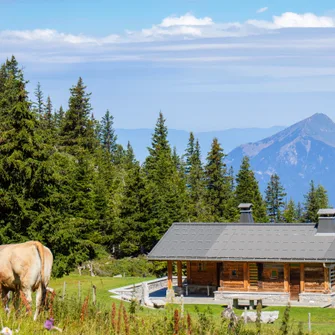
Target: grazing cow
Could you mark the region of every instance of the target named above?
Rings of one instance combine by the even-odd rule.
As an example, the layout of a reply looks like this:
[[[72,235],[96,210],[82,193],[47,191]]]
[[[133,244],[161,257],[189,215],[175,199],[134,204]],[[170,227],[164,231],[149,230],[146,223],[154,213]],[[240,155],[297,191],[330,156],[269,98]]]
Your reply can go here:
[[[0,245],[0,282],[2,293],[2,298],[5,302],[9,291],[13,291],[17,295],[23,293],[25,298],[31,307],[32,301],[32,292],[37,291],[36,296],[36,310],[34,316],[34,320],[36,320],[41,307],[44,303],[45,299],[47,286],[50,279],[53,260],[53,256],[50,250],[39,242],[35,241],[29,241],[24,243],[18,244]]]

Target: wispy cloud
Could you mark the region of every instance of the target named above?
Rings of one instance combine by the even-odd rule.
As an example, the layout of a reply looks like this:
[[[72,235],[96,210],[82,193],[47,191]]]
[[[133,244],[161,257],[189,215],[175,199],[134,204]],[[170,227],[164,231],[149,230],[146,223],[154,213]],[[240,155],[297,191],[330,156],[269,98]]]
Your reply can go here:
[[[268,7],[261,7],[263,8],[259,8],[256,12],[258,13],[262,13],[267,11],[268,9]]]
[[[21,60],[38,63],[70,64],[88,62],[162,62],[200,64],[202,60],[207,63],[244,63],[258,60],[262,57],[273,59],[277,57],[301,57],[301,50],[308,54],[309,50],[322,54],[329,50],[335,51],[335,38],[330,29],[316,30],[313,34],[309,34],[311,28],[335,28],[335,20],[330,16],[318,16],[312,13],[299,14],[287,12],[268,20],[259,20],[251,19],[244,22],[215,22],[209,17],[197,17],[190,13],[180,16],[168,16],[159,23],[138,31],[126,31],[120,34],[109,33],[102,37],[79,34],[69,34],[50,29],[22,30],[8,30],[0,31],[1,56],[15,54],[21,56]]]
[[[287,12],[277,16],[273,16],[272,20],[261,20],[251,19],[244,22],[215,22],[209,17],[197,17],[190,13],[180,16],[171,16],[164,18],[160,24],[153,25],[149,28],[144,28],[138,31],[132,31],[126,30],[124,34],[119,35],[115,34],[108,34],[104,37],[97,37],[93,36],[68,34],[51,29],[21,30],[10,30],[0,31],[0,42],[3,44],[31,42],[64,44],[77,45],[106,45],[122,43],[163,41],[176,40],[184,40],[204,38],[237,37],[259,34],[265,34],[283,28],[326,28],[335,27],[335,21],[333,17],[327,16],[318,16],[312,13],[308,13],[300,14],[291,12]],[[268,8],[265,7],[258,10],[258,12],[263,12]]]

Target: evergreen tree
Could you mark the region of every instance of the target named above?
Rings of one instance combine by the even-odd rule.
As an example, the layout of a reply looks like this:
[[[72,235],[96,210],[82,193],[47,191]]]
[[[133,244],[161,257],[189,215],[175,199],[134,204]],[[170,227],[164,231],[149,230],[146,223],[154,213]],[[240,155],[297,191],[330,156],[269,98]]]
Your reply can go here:
[[[302,206],[301,202],[298,202],[296,210],[296,216],[297,222],[303,222],[304,220],[303,206]]]
[[[103,117],[102,116],[100,132],[101,142],[106,152],[112,157],[116,153],[117,149],[117,136],[113,127],[114,123],[114,118],[110,113],[108,109]]]
[[[258,183],[255,177],[253,172],[250,167],[249,158],[245,156],[242,161],[241,167],[236,177],[236,188],[235,190],[236,206],[240,203],[253,203],[253,216],[255,222],[267,222],[266,211],[266,207],[260,192]]]
[[[63,108],[64,107],[60,106],[59,110],[55,112],[54,117],[55,122],[55,126],[59,133],[61,131],[63,124],[64,117],[65,113]]]
[[[318,185],[317,189],[316,187],[316,196],[318,203],[319,209],[325,208],[329,208],[329,203],[327,190],[321,185]]]
[[[276,222],[280,222],[281,220],[281,215],[282,209],[285,205],[284,198],[286,195],[284,188],[280,182],[280,177],[276,174],[271,175],[265,194],[266,192],[265,203],[266,201],[268,215],[273,218]]]
[[[90,102],[90,95],[92,94],[86,92],[86,87],[83,82],[82,78],[79,78],[77,85],[73,86],[70,90],[71,95],[69,99],[69,108],[65,115],[61,134],[62,138],[62,145],[70,150],[70,152],[75,153],[81,148],[92,152],[96,145],[96,140],[94,132],[93,122],[90,118],[92,108]]]
[[[319,209],[323,208],[327,208],[329,205],[327,192],[324,187],[320,185],[316,188],[313,179],[310,183],[310,187],[308,192],[305,196],[305,220],[308,222],[318,222],[318,217],[317,213]]]
[[[226,166],[223,159],[227,156],[223,152],[223,150],[220,145],[217,138],[214,138],[212,143],[211,148],[207,156],[207,163],[205,167],[206,182],[207,196],[207,201],[211,209],[211,214],[214,220],[219,222],[224,220],[228,218],[225,214],[225,210],[229,199],[232,196],[231,191],[231,186]]]
[[[317,222],[318,218],[317,215],[318,209],[319,211],[319,206],[316,194],[316,191],[313,179],[310,183],[310,186],[309,191],[305,197],[305,220],[308,222]]]
[[[44,100],[43,93],[41,87],[40,82],[38,82],[34,93],[36,100],[36,111],[40,119],[44,114]]]
[[[185,151],[184,157],[185,161],[185,174],[188,175],[190,174],[190,171],[192,167],[193,163],[195,147],[195,140],[193,132],[190,132],[189,138],[186,150]],[[188,183],[187,186],[189,187]]]
[[[160,113],[156,125],[154,133],[152,137],[152,145],[148,148],[149,154],[145,161],[144,166],[146,189],[146,195],[149,208],[148,213],[148,219],[145,225],[146,235],[142,243],[145,250],[150,250],[152,247],[166,231],[174,221],[183,221],[185,217],[186,189],[184,182],[181,178],[172,157],[171,150],[167,137],[168,131],[165,124],[165,120],[162,113]]]
[[[297,222],[297,210],[294,202],[292,198],[291,198],[288,203],[283,213],[283,215],[285,222],[290,223]]]
[[[14,57],[1,67],[4,75],[5,73],[3,89],[0,93],[0,126],[1,140],[0,163],[0,194],[1,200],[0,204],[1,238],[1,243],[19,241],[28,237],[31,225],[44,214],[44,201],[49,202],[48,195],[53,186],[53,180],[50,175],[50,166],[48,159],[51,154],[50,148],[44,144],[42,138],[37,135],[38,123],[35,115],[31,110],[26,85],[22,71],[18,69],[18,65]]]
[[[135,158],[132,146],[128,141],[127,149],[124,156],[123,165],[125,171],[124,184],[122,195],[122,200],[120,214],[120,218],[121,224],[117,240],[113,242],[120,246],[119,251],[121,256],[136,256],[143,252],[143,247],[142,243],[146,237],[143,233],[143,227],[145,224],[148,215],[147,210],[148,204],[146,203],[145,188],[144,175],[139,163]]]
[[[45,110],[43,123],[44,123],[46,129],[51,130],[53,130],[53,107],[50,96],[48,96],[47,101],[45,106]]]
[[[185,164],[185,171],[186,181],[188,196],[188,217],[189,221],[196,221],[205,222],[211,220],[210,209],[207,203],[206,192],[205,175],[201,160],[201,151],[199,141],[194,139],[193,133],[190,133],[189,142],[184,156],[186,161]]]

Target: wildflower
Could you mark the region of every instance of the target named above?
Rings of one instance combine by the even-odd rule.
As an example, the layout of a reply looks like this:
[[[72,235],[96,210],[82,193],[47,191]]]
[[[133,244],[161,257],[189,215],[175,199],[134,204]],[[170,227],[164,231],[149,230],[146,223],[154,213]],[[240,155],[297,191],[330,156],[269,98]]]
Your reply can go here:
[[[50,331],[51,330],[56,330],[60,332],[62,332],[62,329],[58,328],[59,327],[54,326],[54,319],[52,318],[50,318],[46,320],[44,324],[44,328]]]
[[[0,334],[7,335],[12,335],[13,333],[11,329],[7,327],[5,327],[1,330]]]
[[[48,330],[51,330],[54,326],[54,319],[52,318],[50,318],[46,320],[44,324],[44,328]]]

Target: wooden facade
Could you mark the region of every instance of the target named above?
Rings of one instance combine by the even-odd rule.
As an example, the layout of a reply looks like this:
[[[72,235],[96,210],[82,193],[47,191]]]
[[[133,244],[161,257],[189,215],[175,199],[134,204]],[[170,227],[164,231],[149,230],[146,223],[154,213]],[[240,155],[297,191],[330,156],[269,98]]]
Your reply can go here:
[[[245,262],[237,262],[187,261],[187,281],[188,285],[206,286],[216,286],[218,291],[233,292],[283,292],[289,293],[291,300],[298,300],[300,293],[319,293],[326,294],[335,291],[335,271],[323,266],[323,264],[285,263],[267,263]],[[182,286],[181,274],[182,262],[177,261],[178,286]],[[172,262],[168,260],[169,278],[172,278]]]

